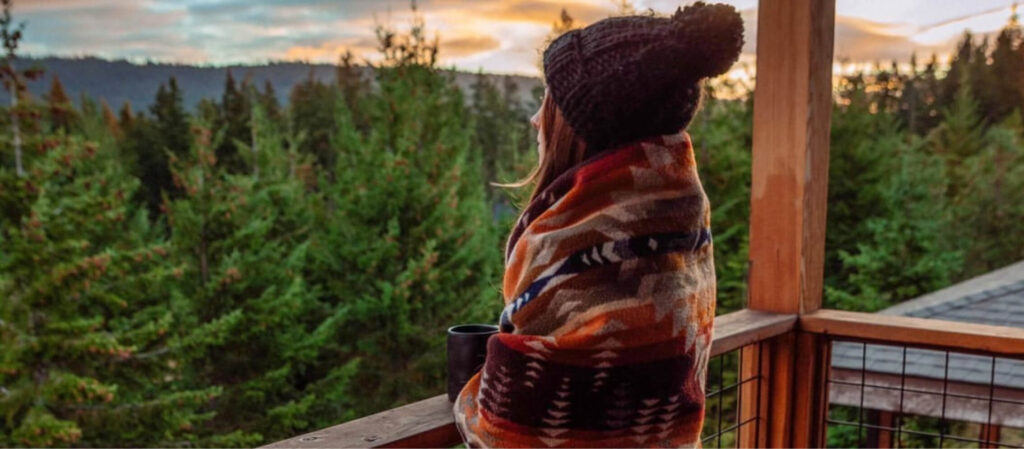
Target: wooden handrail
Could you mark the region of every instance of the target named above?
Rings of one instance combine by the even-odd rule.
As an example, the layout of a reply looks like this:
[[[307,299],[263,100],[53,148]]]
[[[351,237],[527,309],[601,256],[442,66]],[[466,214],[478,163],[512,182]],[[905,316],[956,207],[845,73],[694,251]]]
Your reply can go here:
[[[970,352],[977,352],[991,355],[1024,356],[1024,329],[1009,327],[890,315],[832,310],[820,310],[810,314],[801,315],[799,321],[799,329],[804,332],[884,343],[892,343]]]
[[[360,447],[450,447],[461,443],[461,438],[454,424],[451,404],[444,394],[414,403],[264,446],[268,448],[285,448],[292,447],[311,448]],[[796,315],[777,314],[747,310],[742,310],[717,317],[715,321],[715,331],[711,352],[713,356],[729,352],[757,342],[766,340],[793,331],[797,321]]]
[[[711,352],[711,356],[717,356],[743,347],[747,345],[767,340],[792,331],[797,323],[797,314],[780,314],[744,309],[739,311],[716,317]]]
[[[396,447],[451,447],[461,443],[461,438],[454,424],[452,405],[448,400],[446,395],[442,394],[417,402],[288,439],[273,443],[263,447],[268,448],[309,448]]]

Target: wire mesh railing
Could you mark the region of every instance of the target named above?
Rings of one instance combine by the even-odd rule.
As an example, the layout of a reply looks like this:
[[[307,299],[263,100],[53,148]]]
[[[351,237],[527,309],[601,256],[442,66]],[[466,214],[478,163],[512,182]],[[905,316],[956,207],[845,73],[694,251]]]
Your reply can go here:
[[[826,442],[829,447],[1007,447],[1024,448],[1024,359],[897,344],[881,344],[834,337],[831,341],[831,368],[827,377],[828,407],[826,418]]]
[[[741,436],[746,435],[750,442],[760,441],[761,424],[763,419],[760,412],[762,408],[761,404],[762,388],[767,388],[764,381],[765,375],[761,358],[764,341],[715,356],[709,361],[706,387],[705,420],[702,435],[702,445],[706,448],[727,448],[740,447],[750,444]],[[744,407],[744,397],[752,398]],[[759,350],[746,351],[754,348]]]

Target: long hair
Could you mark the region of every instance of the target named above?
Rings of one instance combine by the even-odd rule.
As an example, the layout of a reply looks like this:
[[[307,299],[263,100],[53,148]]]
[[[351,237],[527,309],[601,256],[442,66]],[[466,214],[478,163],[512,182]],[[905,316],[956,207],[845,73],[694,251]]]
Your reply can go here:
[[[520,188],[533,183],[533,189],[529,199],[530,203],[549,185],[560,175],[583,161],[586,156],[586,146],[581,138],[575,132],[566,120],[551,95],[545,95],[541,108],[541,119],[540,128],[543,144],[537,166],[522,180],[507,184],[496,184],[501,187]]]

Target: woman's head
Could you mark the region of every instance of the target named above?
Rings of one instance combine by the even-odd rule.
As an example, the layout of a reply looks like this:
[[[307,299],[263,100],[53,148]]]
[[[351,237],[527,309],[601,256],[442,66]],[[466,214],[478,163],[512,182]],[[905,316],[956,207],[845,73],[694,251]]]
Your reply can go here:
[[[539,157],[538,164],[529,176],[516,185],[534,184],[534,189],[531,195],[531,200],[558,176],[580,162],[585,158],[586,145],[565,119],[549,92],[546,91],[540,107],[531,119],[531,123],[538,132],[538,147]]]
[[[671,18],[636,16],[605,19],[582,29],[569,31],[558,38],[544,51],[544,73],[547,89],[540,109],[530,121],[538,131],[540,162],[533,172],[517,186],[534,182],[532,199],[559,175],[588,157],[619,145],[657,135],[676,133],[686,128],[698,109],[704,79],[725,73],[737,59],[743,44],[743,26],[741,17],[732,6],[698,2],[676,12]]]
[[[569,31],[558,38],[544,51],[544,74],[549,93],[567,121],[593,152],[655,135],[675,133],[685,128],[696,112],[700,100],[702,79],[725,73],[737,59],[743,44],[743,24],[740,16],[733,7],[725,5],[707,5],[699,2],[676,12],[671,18],[644,16],[619,17],[602,20],[582,29]]]

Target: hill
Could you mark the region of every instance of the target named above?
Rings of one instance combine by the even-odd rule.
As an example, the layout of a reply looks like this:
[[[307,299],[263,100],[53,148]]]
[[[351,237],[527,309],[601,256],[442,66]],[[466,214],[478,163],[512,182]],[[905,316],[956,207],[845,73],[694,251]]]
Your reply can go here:
[[[58,76],[69,94],[76,99],[83,93],[106,100],[112,107],[118,108],[127,101],[137,110],[147,107],[153,100],[159,85],[174,76],[183,91],[185,106],[191,110],[204,98],[218,99],[223,91],[226,74],[229,69],[237,80],[247,79],[260,88],[269,80],[283,105],[293,86],[310,76],[324,82],[334,82],[336,66],[328,64],[316,64],[297,62],[275,62],[262,65],[196,66],[160,63],[137,64],[123,60],[108,60],[91,57],[77,58],[44,57],[20,59],[17,63],[20,68],[37,64],[45,70],[45,77],[29,84],[29,89],[34,96],[41,96],[48,90],[53,76]],[[525,105],[536,103],[534,89],[541,86],[541,79],[523,76],[486,74],[497,86],[502,86],[506,79],[514,82],[520,102]],[[478,74],[469,72],[454,72],[456,84],[468,94]],[[368,79],[372,71],[371,67],[361,67]],[[6,92],[0,92],[0,100],[6,103],[8,99]]]

